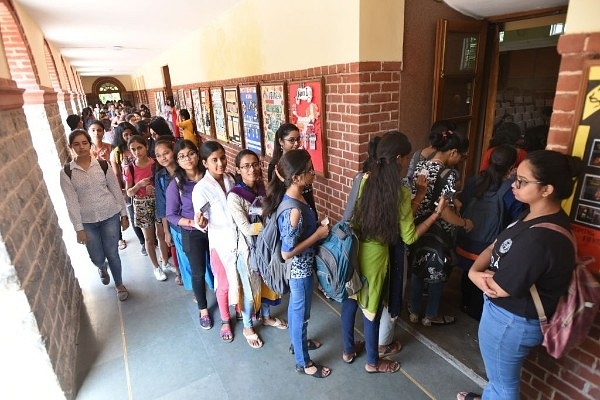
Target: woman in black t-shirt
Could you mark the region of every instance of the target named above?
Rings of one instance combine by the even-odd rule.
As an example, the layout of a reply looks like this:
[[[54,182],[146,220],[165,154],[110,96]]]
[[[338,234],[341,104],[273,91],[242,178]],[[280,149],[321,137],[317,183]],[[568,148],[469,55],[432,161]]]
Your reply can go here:
[[[543,150],[530,153],[518,167],[512,189],[516,199],[529,205],[529,210],[499,235],[495,242],[482,252],[469,271],[469,277],[484,293],[484,307],[478,333],[480,348],[489,382],[484,391],[483,399],[519,399],[520,372],[523,360],[532,348],[541,345],[543,338],[537,313],[529,291],[534,283],[538,289],[547,317],[552,318],[559,298],[566,293],[576,261],[574,246],[564,234],[551,229],[535,226],[540,223],[553,223],[570,230],[570,219],[561,207],[561,201],[570,196],[582,167],[581,159],[552,151]],[[461,399],[468,395],[462,391],[456,398]]]

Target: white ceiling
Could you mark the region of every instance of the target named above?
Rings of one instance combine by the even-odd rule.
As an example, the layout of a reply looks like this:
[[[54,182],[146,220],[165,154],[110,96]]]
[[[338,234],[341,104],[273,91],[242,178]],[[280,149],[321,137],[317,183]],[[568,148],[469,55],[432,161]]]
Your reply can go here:
[[[100,76],[131,75],[147,60],[151,60],[185,36],[213,20],[243,0],[93,0],[15,0],[40,28],[46,39],[59,49],[62,54],[81,76]],[[568,4],[569,0],[444,0],[448,5],[462,13],[479,18]],[[427,0],[407,0],[411,1],[429,1]]]
[[[58,48],[66,60],[83,76],[130,75],[147,60],[151,60],[185,36],[211,21],[242,0],[93,0],[15,0],[40,28],[46,39]]]
[[[461,13],[477,19],[482,19],[486,17],[490,17],[548,8],[567,5],[569,0],[442,0],[448,5]]]

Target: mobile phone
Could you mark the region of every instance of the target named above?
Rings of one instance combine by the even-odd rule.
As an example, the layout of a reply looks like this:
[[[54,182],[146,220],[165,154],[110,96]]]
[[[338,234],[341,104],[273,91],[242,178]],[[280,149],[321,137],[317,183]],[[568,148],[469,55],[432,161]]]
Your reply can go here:
[[[204,214],[205,212],[209,211],[210,207],[210,202],[207,202],[206,204],[201,207],[199,211]]]

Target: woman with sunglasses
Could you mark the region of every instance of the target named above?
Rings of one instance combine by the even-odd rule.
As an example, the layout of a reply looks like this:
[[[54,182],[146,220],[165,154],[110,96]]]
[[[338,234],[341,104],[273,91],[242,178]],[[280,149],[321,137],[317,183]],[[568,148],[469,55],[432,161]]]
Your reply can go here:
[[[456,399],[519,400],[520,374],[523,361],[531,349],[541,344],[543,339],[538,315],[529,288],[535,283],[548,319],[554,314],[559,298],[566,293],[576,262],[575,249],[570,239],[561,232],[536,225],[543,223],[555,224],[570,232],[570,219],[561,207],[561,202],[571,196],[576,180],[582,169],[582,159],[552,151],[540,150],[531,153],[519,164],[512,190],[517,200],[529,205],[529,210],[498,235],[497,239],[480,254],[469,271],[469,277],[484,293],[484,306],[478,334],[480,348],[489,382],[481,397],[473,393],[459,392]]]

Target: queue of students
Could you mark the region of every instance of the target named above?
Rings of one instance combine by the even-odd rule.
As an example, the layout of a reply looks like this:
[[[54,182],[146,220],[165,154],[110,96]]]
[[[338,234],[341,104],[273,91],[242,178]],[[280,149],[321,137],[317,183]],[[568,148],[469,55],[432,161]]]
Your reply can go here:
[[[322,346],[318,340],[307,338],[314,281],[314,246],[329,234],[329,224],[319,222],[312,194],[314,171],[308,151],[298,148],[297,128],[287,123],[277,132],[276,145],[280,150],[270,170],[272,176],[265,190],[258,154],[243,149],[235,159],[235,176],[227,172],[227,158],[222,144],[209,139],[198,148],[192,140],[157,137],[155,144],[157,162],[149,157],[147,140],[135,134],[126,140],[131,164],[112,168],[124,178],[126,193],[133,198],[134,224],[143,230],[146,249],[153,249],[156,231],[169,246],[174,245],[178,267],[173,267],[178,283],[192,288],[198,305],[200,327],[209,330],[215,325],[207,303],[205,279],[207,269],[213,272],[220,322],[219,337],[227,343],[235,339],[231,321],[231,306],[237,306],[243,320],[243,336],[252,349],[264,346],[254,324],[260,316],[264,325],[289,330],[296,372],[318,378],[329,377],[331,369],[314,361],[308,352]],[[537,316],[526,291],[535,282],[542,291],[548,316],[568,285],[570,270],[557,270],[557,265],[575,264],[570,242],[559,247],[548,245],[565,239],[549,230],[529,229],[536,222],[548,220],[568,228],[568,218],[560,208],[560,201],[570,195],[581,166],[579,159],[544,150],[530,153],[519,165],[512,186],[512,196],[528,206],[521,214],[509,213],[513,221],[494,243],[482,251],[467,274],[484,296],[483,316],[479,334],[489,383],[483,398],[518,398],[518,376],[523,358],[542,339]],[[365,370],[369,373],[395,373],[401,365],[385,357],[390,354],[382,354],[378,341],[381,316],[393,297],[390,292],[392,248],[400,243],[411,245],[436,223],[451,232],[455,229],[472,230],[473,222],[460,216],[460,203],[453,198],[457,175],[452,168],[465,157],[469,142],[458,132],[443,128],[430,135],[433,157],[417,162],[415,172],[425,177],[413,180],[413,194],[402,183],[411,155],[411,146],[406,136],[398,131],[387,132],[374,148],[369,170],[360,178],[357,201],[349,221],[360,237],[359,272],[368,284],[342,303],[343,362],[351,363],[366,349]],[[98,141],[100,126],[92,122],[89,127],[95,137],[78,128],[70,134],[69,143],[75,157],[69,165],[71,172],[61,171],[61,183],[79,243],[84,243],[104,285],[113,277],[119,300],[124,301],[129,295],[123,284],[118,250],[119,230],[128,228],[127,210],[116,175],[97,161],[106,159],[106,152]],[[275,212],[281,201],[292,198],[296,206],[281,213],[277,221],[282,243],[282,257],[291,263],[288,322],[270,315],[270,307],[282,300],[269,291],[253,268],[250,255],[252,237],[260,233],[263,218]],[[452,324],[454,317],[438,314],[444,271],[427,270],[422,273],[412,269],[409,321],[427,326]],[[490,170],[482,175],[482,191],[496,190],[506,178],[515,154],[507,160],[500,156],[503,146],[491,156],[491,165],[502,164],[497,173]],[[359,308],[364,318],[365,342],[354,341],[354,317]],[[166,280],[165,267],[160,265],[155,251],[149,253],[157,281]],[[516,354],[498,355],[504,341],[522,349]],[[421,302],[425,282],[430,298],[421,319]],[[514,333],[507,321],[526,320]],[[460,392],[457,398],[477,398],[477,394]],[[257,198],[261,199],[262,215],[255,210]],[[548,249],[560,249],[559,253],[548,256]],[[161,251],[163,260],[170,258],[168,252]],[[441,172],[447,168],[452,170],[443,178]],[[499,327],[508,333],[498,337]],[[518,270],[511,259],[519,260]],[[103,203],[89,201],[92,196]]]

